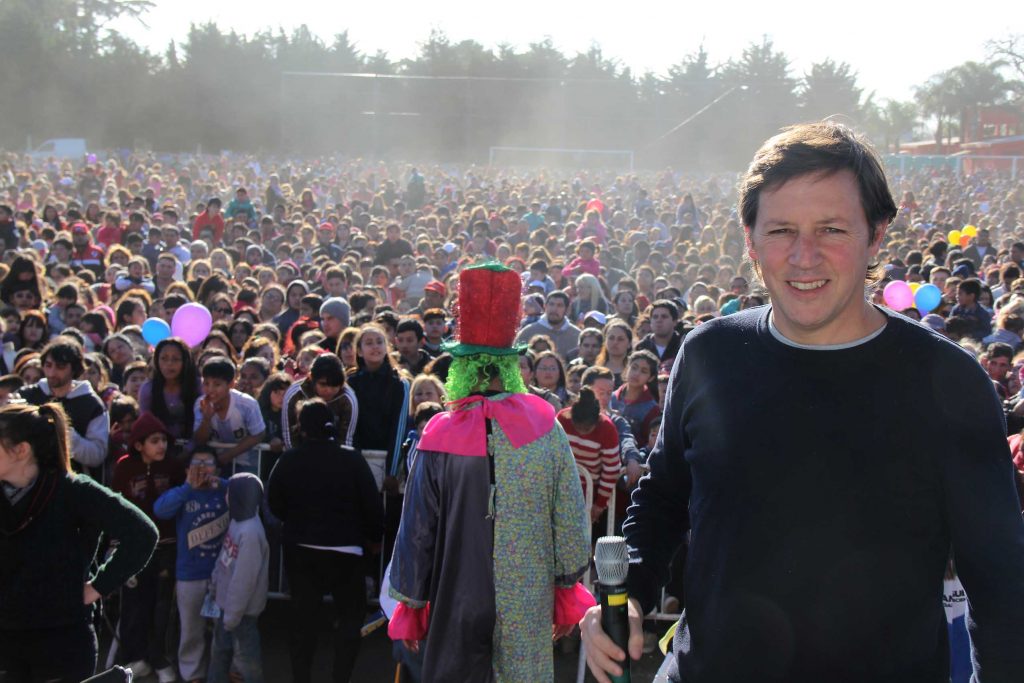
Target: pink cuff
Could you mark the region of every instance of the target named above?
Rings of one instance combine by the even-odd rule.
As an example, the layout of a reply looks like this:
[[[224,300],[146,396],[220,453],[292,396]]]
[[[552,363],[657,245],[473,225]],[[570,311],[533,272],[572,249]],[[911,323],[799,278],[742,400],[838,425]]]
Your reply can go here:
[[[388,635],[393,640],[408,640],[417,641],[424,640],[427,634],[430,608],[429,603],[422,608],[414,608],[399,602],[388,625]]]
[[[581,583],[577,583],[569,588],[555,588],[554,599],[554,611],[553,624],[561,626],[574,625],[580,621],[588,609],[596,605],[596,601],[593,595]]]

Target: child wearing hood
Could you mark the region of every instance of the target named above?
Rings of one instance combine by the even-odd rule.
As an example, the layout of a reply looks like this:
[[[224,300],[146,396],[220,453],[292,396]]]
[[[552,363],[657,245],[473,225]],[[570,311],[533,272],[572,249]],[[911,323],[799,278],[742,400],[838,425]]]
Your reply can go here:
[[[257,620],[266,605],[268,589],[269,548],[259,514],[264,489],[258,477],[249,473],[238,473],[228,479],[227,498],[230,521],[211,579],[210,594],[220,613],[216,623],[211,651],[211,661],[207,679],[208,683],[226,683],[229,679],[229,670],[233,660],[245,683],[263,683],[260,639]]]

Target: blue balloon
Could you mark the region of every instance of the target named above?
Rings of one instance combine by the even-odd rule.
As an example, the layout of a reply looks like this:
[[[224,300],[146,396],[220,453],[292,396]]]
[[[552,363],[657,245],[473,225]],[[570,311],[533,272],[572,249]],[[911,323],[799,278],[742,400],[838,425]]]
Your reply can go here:
[[[916,308],[922,315],[927,314],[938,307],[941,304],[942,296],[941,290],[936,286],[932,284],[925,284],[918,288],[914,298]]]
[[[163,340],[171,336],[171,331],[170,327],[163,319],[157,318],[148,318],[142,326],[142,333],[143,337],[148,344],[154,346]]]

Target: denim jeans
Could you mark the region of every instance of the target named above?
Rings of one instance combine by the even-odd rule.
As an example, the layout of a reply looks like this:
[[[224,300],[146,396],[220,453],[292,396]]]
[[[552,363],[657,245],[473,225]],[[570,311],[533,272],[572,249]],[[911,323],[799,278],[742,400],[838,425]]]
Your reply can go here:
[[[237,670],[245,683],[263,683],[263,677],[260,637],[258,627],[258,618],[254,616],[244,616],[238,625],[231,631],[227,631],[224,626],[223,617],[217,618],[211,650],[211,661],[206,683],[228,683],[230,670],[233,660]]]

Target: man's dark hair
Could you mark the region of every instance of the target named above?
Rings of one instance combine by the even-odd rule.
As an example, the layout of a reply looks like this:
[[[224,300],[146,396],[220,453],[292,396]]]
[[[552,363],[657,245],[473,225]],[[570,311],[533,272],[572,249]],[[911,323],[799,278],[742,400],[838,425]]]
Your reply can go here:
[[[422,424],[426,423],[436,415],[445,412],[445,409],[439,404],[435,402],[423,402],[416,406],[413,418],[413,425],[417,427]]]
[[[422,340],[424,337],[424,330],[422,325],[418,320],[411,318],[403,318],[398,324],[396,328],[396,334],[411,331],[415,333],[417,340]]]
[[[230,383],[235,380],[236,372],[236,368],[233,362],[229,359],[225,357],[212,357],[203,366],[201,372],[202,379],[213,379],[222,380]]]
[[[607,379],[614,382],[614,373],[608,368],[601,366],[593,366],[586,369],[581,377],[581,386],[592,386],[594,382],[600,379]]]
[[[207,204],[208,207],[216,205],[217,206],[222,206],[222,200],[218,197],[212,197]]]
[[[990,344],[986,352],[989,359],[1000,357],[1007,358],[1012,364],[1014,353],[1013,348],[1008,344],[1000,342],[995,342]]]
[[[651,304],[651,311],[658,308],[663,308],[667,310],[674,321],[679,321],[680,313],[678,305],[674,301],[667,299],[658,299]]]
[[[109,419],[111,423],[115,423],[119,422],[129,415],[139,416],[139,406],[137,402],[133,397],[119,394],[112,400],[109,412]]]
[[[337,355],[330,353],[324,353],[316,357],[310,367],[310,376],[314,383],[321,380],[330,386],[341,386],[345,384],[345,371],[341,360]]]
[[[397,328],[400,321],[399,315],[392,310],[379,310],[374,316],[372,321],[383,325],[393,331],[397,331]]]
[[[78,290],[76,286],[72,284],[63,284],[57,291],[57,297],[63,299],[67,299],[74,304],[78,299]]]
[[[16,374],[8,374],[0,377],[0,389],[4,389],[13,392],[22,388],[25,384],[23,378]]]
[[[973,278],[968,278],[959,283],[958,290],[974,296],[976,301],[980,297],[982,290],[982,285],[979,279]]]
[[[52,359],[56,363],[69,365],[72,370],[72,376],[76,378],[82,374],[84,368],[83,351],[81,345],[67,337],[58,337],[45,346],[41,353],[40,360],[41,364],[45,364],[48,359]]]
[[[443,309],[437,308],[432,308],[425,311],[422,316],[424,322],[429,321],[435,319],[447,320],[447,317]]]
[[[743,225],[751,231],[756,223],[760,195],[763,191],[774,189],[795,178],[809,174],[831,175],[843,171],[852,171],[858,184],[861,203],[868,223],[869,242],[874,243],[879,224],[888,225],[897,214],[898,210],[889,188],[881,161],[874,149],[845,125],[829,121],[801,124],[789,127],[770,139],[757,151],[740,184],[739,206]]]
[[[567,308],[570,303],[570,299],[568,295],[564,291],[556,290],[548,294],[545,304],[553,299],[557,298],[561,299],[564,303]]]

